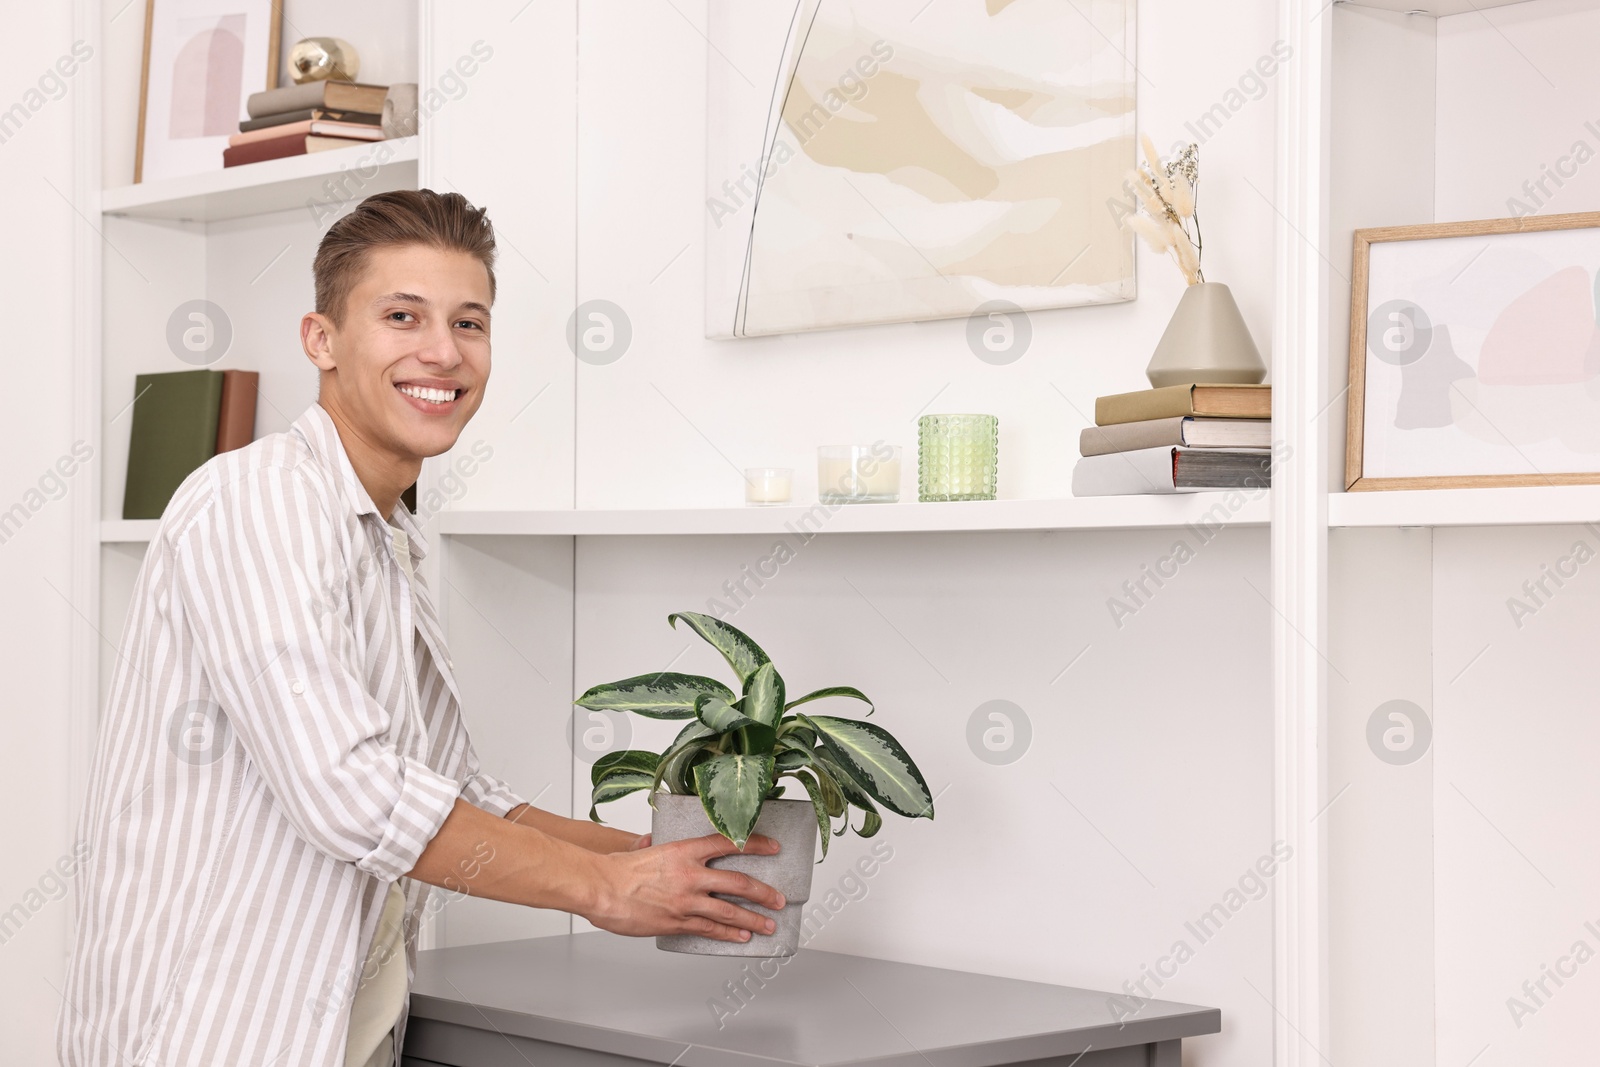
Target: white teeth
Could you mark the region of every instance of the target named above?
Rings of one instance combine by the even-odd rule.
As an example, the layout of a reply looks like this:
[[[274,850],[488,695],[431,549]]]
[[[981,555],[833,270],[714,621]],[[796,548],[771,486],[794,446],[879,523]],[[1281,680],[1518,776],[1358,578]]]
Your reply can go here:
[[[455,390],[446,390],[408,385],[400,385],[396,387],[406,395],[440,405],[454,399],[456,394]]]

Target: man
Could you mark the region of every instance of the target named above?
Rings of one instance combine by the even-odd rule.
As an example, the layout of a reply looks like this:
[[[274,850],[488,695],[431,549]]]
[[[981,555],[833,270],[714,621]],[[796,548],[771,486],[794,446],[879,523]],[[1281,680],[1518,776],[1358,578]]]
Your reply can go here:
[[[164,513],[140,571],[101,730],[79,836],[91,846],[76,905],[77,936],[58,1026],[58,1052],[66,1067],[268,1067],[391,1067],[399,1061],[415,952],[412,936],[432,886],[580,915],[601,928],[630,936],[688,932],[741,941],[771,921],[710,894],[729,894],[777,909],[783,898],[769,886],[704,862],[733,849],[720,835],[656,846],[643,837],[538,810],[481,767],[461,718],[457,689],[429,592],[413,566],[428,547],[401,495],[427,458],[449,450],[481,403],[489,377],[495,243],[489,219],[458,195],[423,191],[374,195],[329,229],[314,260],[316,309],[301,320],[301,346],[319,373],[319,398],[288,430],[212,459],[183,482]],[[753,837],[748,849],[771,854],[777,843]]]

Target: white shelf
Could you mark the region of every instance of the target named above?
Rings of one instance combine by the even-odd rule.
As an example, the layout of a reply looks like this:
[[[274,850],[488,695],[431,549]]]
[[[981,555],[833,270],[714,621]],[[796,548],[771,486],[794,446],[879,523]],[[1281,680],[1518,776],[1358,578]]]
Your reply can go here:
[[[1270,499],[1265,493],[1242,501],[1226,491],[1165,495],[995,501],[845,505],[834,510],[812,504],[691,509],[624,509],[440,512],[437,531],[445,535],[610,536],[943,532],[1156,528],[1176,528],[1203,521],[1214,525],[1265,526],[1270,518]]]
[[[1330,494],[1328,500],[1328,524],[1333,527],[1405,527],[1505,526],[1583,523],[1600,521],[1600,485],[1377,491],[1362,491]]]
[[[1349,3],[1354,6],[1374,8],[1405,13],[1419,13],[1434,17],[1443,17],[1515,5],[1526,0],[1446,0],[1335,0],[1339,3]]]
[[[338,189],[337,197],[354,201],[378,192],[417,187],[418,138],[408,137],[250,164],[204,173],[104,190],[102,197],[102,214],[156,219],[212,222],[290,209],[331,198],[323,183],[345,170],[353,173]]]
[[[155,519],[137,520],[105,519],[100,522],[100,543],[127,543],[148,542],[153,536],[160,521]]]

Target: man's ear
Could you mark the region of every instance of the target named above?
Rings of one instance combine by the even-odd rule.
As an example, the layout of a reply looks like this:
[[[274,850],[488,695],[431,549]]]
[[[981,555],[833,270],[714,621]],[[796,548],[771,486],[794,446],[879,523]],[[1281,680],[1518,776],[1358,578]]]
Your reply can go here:
[[[303,349],[308,358],[322,371],[336,371],[336,361],[334,355],[333,336],[337,330],[330,320],[321,313],[313,311],[305,314],[301,320],[300,333]]]

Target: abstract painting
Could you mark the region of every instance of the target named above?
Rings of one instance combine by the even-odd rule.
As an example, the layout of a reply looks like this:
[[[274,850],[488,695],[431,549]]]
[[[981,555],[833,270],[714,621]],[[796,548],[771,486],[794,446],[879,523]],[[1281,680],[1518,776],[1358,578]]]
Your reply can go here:
[[[222,154],[230,135],[237,133],[249,95],[277,85],[282,0],[148,0],[134,183],[222,169]]]
[[[708,40],[706,335],[733,337],[970,315],[987,306],[1028,310],[1122,301],[1135,296],[1133,242],[1120,221],[1131,205],[1124,179],[1135,163],[1134,0],[711,0]]]
[[[1600,483],[1600,212],[1356,231],[1351,327],[1351,378],[1346,484],[1351,489]]]

